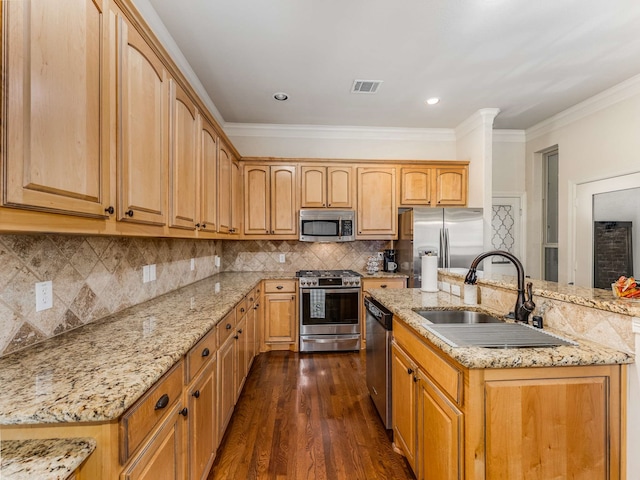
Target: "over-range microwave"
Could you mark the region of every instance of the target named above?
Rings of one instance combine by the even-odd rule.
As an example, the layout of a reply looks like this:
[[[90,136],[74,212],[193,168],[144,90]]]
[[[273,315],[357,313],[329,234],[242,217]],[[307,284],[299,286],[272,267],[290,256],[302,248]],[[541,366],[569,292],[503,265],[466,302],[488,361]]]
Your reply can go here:
[[[343,242],[355,240],[355,212],[352,210],[300,210],[300,221],[299,225],[300,241],[319,242]]]

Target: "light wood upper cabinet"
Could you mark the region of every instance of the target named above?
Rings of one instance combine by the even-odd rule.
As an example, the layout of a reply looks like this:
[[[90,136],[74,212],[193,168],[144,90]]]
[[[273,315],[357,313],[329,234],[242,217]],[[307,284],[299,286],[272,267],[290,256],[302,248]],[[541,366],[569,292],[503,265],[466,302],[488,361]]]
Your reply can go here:
[[[175,227],[195,230],[198,193],[197,185],[198,161],[197,139],[198,131],[198,114],[194,104],[179,85],[174,81],[170,79],[171,101],[171,148],[169,182],[170,226]]]
[[[400,206],[430,206],[434,207],[449,206],[464,206],[467,202],[468,183],[467,179],[468,165],[456,165],[454,166],[407,166],[401,168],[400,183]]]
[[[396,167],[357,167],[357,187],[358,195],[357,218],[357,239],[389,239],[397,236],[397,220],[398,216],[396,198]]]
[[[241,224],[243,212],[242,185],[240,169],[240,164],[235,160],[231,162],[231,200],[232,204],[231,209],[231,224],[230,233],[235,234],[240,234],[241,230]]]
[[[2,77],[3,132],[2,161],[5,167],[1,205],[95,217],[106,217],[105,211],[110,205],[110,158],[108,129],[110,122],[110,76],[108,49],[108,4],[105,0],[65,1],[32,0],[1,2],[4,25],[2,39],[4,54]]]
[[[282,235],[295,236],[297,232],[297,205],[296,168],[292,166],[285,166],[245,165],[244,170],[244,235]]]
[[[206,119],[202,118],[201,122],[200,139],[200,207],[198,222],[198,228],[204,231],[213,232],[217,232],[218,204],[218,163],[217,159],[218,153],[218,137],[213,127]]]
[[[120,73],[118,94],[119,114],[118,145],[118,179],[119,183],[118,220],[159,225],[166,224],[166,213],[167,195],[166,191],[168,155],[168,120],[169,76],[160,59],[137,31],[121,16],[118,20],[118,46]]]
[[[436,206],[463,206],[467,204],[467,198],[468,182],[467,175],[468,167],[452,167],[450,168],[437,168],[435,175]]]
[[[232,208],[233,204],[232,199],[232,156],[227,146],[219,141],[218,158],[218,230],[221,233],[229,233],[231,228],[232,218]]]
[[[353,190],[352,183],[353,179],[351,166],[338,166],[328,167],[316,165],[306,165],[301,167],[300,171],[301,177],[301,208],[321,208],[325,207],[336,208],[351,208],[352,204],[352,194]]]

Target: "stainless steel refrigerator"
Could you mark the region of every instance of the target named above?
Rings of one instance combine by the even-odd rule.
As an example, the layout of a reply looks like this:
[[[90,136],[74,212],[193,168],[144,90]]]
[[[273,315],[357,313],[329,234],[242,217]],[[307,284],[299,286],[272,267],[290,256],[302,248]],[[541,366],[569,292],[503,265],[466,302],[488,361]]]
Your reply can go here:
[[[416,208],[400,214],[399,219],[399,238],[396,245],[399,272],[408,275],[409,279],[408,284],[409,288],[419,288],[421,284],[421,257],[427,252],[432,252],[438,255],[438,267],[443,268],[458,268],[466,271],[475,257],[484,251],[483,244],[484,239],[483,210],[479,208]]]

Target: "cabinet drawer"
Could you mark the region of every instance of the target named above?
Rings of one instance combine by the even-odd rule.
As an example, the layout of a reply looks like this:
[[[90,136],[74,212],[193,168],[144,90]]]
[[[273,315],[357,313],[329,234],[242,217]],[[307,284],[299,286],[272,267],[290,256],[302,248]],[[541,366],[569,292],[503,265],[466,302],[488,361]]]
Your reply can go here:
[[[296,285],[296,280],[264,280],[264,289],[265,293],[295,293]]]
[[[443,358],[431,347],[426,343],[427,339],[421,339],[400,322],[394,319],[393,324],[393,336],[396,341],[417,363],[420,369],[424,371],[454,402],[461,405],[462,399],[462,385],[463,375],[461,371]]]
[[[236,320],[236,310],[234,309],[216,326],[218,339],[218,345],[222,346],[227,339],[235,332]]]
[[[120,421],[119,429],[120,437],[120,460],[123,465],[148,435],[154,427],[171,408],[170,407],[181,397],[184,376],[183,367],[183,361],[180,361],[168,372],[139,400],[124,414]]]
[[[363,289],[392,288],[405,288],[406,283],[406,279],[402,278],[398,278],[394,277],[394,278],[367,279],[363,280]]]
[[[215,357],[217,348],[217,339],[216,330],[212,329],[187,353],[186,357],[187,361],[186,365],[187,373],[186,377],[188,381],[185,383],[190,383],[191,381],[202,368],[205,364]]]
[[[248,309],[248,295],[247,295],[239,302],[238,303],[235,308],[236,310],[236,317],[237,321],[240,321],[241,319],[246,313]]]

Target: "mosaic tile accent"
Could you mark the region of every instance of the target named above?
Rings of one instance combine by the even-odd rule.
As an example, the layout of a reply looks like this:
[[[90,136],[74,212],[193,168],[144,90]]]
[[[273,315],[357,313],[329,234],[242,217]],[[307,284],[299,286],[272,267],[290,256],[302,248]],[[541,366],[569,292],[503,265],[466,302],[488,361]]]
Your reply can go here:
[[[304,269],[352,269],[358,271],[366,270],[367,258],[374,253],[391,247],[390,241],[360,241],[337,243],[322,243],[291,241],[250,240],[246,241],[231,241],[225,242],[222,258],[222,271],[256,271],[289,272]],[[285,253],[285,263],[279,263],[279,257],[281,253]]]
[[[222,255],[222,241],[198,240],[68,236],[58,235],[0,235],[0,355],[4,355],[166,293],[217,273],[220,269],[214,266],[214,255]],[[35,282],[53,280],[53,308],[39,312],[35,311]],[[157,281],[142,284],[142,266],[156,263]],[[190,270],[190,258],[195,258],[195,271]]]

